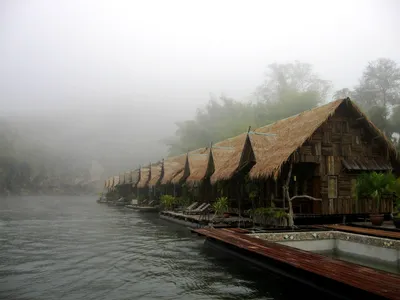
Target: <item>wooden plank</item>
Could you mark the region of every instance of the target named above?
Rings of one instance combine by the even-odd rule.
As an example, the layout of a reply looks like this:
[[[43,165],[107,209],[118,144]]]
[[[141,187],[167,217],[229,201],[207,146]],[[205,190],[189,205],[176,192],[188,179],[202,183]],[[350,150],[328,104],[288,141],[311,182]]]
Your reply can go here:
[[[223,242],[251,252],[256,253],[275,260],[315,274],[370,293],[390,299],[400,299],[400,276],[386,272],[331,258],[317,254],[268,241],[223,229],[205,228],[194,230],[194,232]]]

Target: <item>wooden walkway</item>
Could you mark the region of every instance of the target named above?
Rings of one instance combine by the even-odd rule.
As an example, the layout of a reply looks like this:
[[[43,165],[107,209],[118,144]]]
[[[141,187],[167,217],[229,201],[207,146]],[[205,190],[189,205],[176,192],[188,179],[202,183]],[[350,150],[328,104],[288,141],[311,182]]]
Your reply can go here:
[[[227,244],[233,245],[237,247],[269,258],[292,266],[335,281],[388,299],[400,299],[400,276],[355,264],[334,259],[317,254],[264,240],[231,230],[227,229],[201,228],[192,231],[209,238],[215,239]]]
[[[391,239],[395,239],[400,240],[400,231],[398,232],[372,228],[365,228],[352,226],[336,224],[337,225],[319,225],[314,227],[323,228],[327,228],[351,233],[368,235],[385,238]]]

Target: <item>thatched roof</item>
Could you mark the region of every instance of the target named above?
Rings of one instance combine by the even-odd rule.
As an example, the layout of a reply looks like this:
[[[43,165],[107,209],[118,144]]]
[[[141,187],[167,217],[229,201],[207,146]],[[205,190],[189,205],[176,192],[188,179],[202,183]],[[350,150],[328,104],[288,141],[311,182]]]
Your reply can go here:
[[[138,184],[139,178],[139,173],[140,169],[136,169],[136,170],[131,171],[131,182],[133,187],[136,186],[137,182]]]
[[[171,157],[164,160],[164,163],[163,168],[164,172],[163,177],[161,181],[161,184],[167,184],[171,182],[174,177],[184,170],[185,166],[186,158],[187,154],[182,154],[182,155]]]
[[[207,148],[202,148],[192,151],[188,153],[189,175],[186,180],[187,183],[192,184],[199,182],[206,178],[210,160],[211,152],[209,147]]]
[[[277,176],[280,171],[281,166],[289,159],[291,155],[309,139],[317,129],[327,121],[337,110],[342,105],[347,105],[347,108],[353,109],[357,114],[363,117],[360,121],[364,122],[376,135],[382,138],[392,153],[397,153],[392,144],[379,129],[368,120],[368,119],[354,103],[348,99],[349,98],[334,101],[322,106],[306,111],[294,116],[287,118],[257,129],[250,136],[252,146],[257,162],[250,171],[249,175],[251,179],[264,178],[274,175]]]
[[[214,170],[215,170],[210,179],[212,184],[216,183],[218,181],[230,179],[240,168],[242,164],[245,164],[243,153],[253,150],[249,149],[245,149],[247,147],[251,148],[251,144],[248,138],[248,133],[243,133],[235,137],[225,140],[214,145],[211,150],[212,152],[212,157],[214,164]]]
[[[119,175],[115,176],[114,175],[113,186],[113,187],[117,187],[115,186],[119,185]]]
[[[132,182],[132,180],[131,171],[127,171],[126,173],[125,171],[124,178],[124,184],[131,184]]]
[[[188,157],[188,153],[185,158],[185,161],[183,169],[174,176],[171,181],[174,184],[178,184],[183,182],[188,177],[190,173],[189,166]]]
[[[125,174],[123,173],[122,172],[119,176],[119,185],[121,185],[125,184]]]
[[[140,177],[139,181],[137,185],[138,188],[145,188],[147,186],[150,179],[151,174],[150,172],[150,168],[148,167],[141,167],[140,170]]]
[[[149,183],[148,182],[149,187],[152,187],[158,184],[161,179],[163,164],[162,166],[162,162],[159,162],[159,163],[151,165],[151,177]]]

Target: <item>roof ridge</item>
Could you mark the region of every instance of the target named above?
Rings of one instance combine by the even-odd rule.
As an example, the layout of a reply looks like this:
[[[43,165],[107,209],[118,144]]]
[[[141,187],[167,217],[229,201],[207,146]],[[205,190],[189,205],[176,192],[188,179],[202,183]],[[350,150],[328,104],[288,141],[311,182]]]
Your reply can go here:
[[[329,102],[319,106],[314,107],[296,114],[282,119],[276,120],[276,121],[257,128],[252,131],[254,131],[271,126],[285,120],[291,119],[301,115],[305,113],[313,111],[318,109],[323,108],[329,105],[333,105],[333,103],[340,102],[340,103],[349,98],[345,98],[343,99],[339,99],[332,101]]]

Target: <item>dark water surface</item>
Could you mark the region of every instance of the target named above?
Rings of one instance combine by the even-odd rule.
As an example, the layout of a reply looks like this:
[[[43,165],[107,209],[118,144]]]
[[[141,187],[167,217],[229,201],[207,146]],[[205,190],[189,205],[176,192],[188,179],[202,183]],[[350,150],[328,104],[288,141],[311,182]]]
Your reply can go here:
[[[39,197],[12,197],[0,199],[0,299],[9,299],[178,299],[292,299],[300,297],[322,297],[312,290],[295,287],[287,281],[223,255],[217,255],[204,247],[203,240],[189,233],[186,228],[158,219],[157,215],[139,214],[130,210],[95,203],[95,197],[81,197],[41,196]]]

